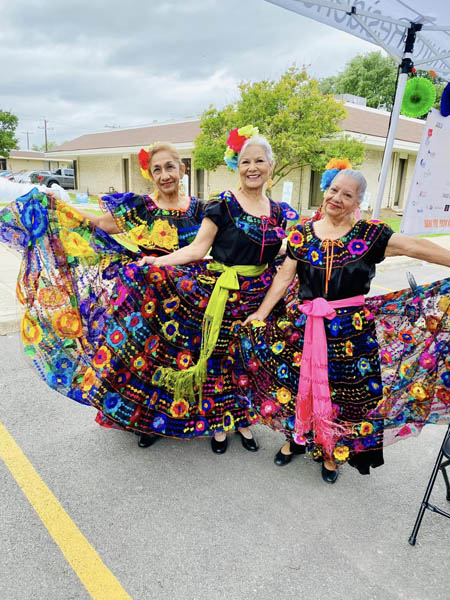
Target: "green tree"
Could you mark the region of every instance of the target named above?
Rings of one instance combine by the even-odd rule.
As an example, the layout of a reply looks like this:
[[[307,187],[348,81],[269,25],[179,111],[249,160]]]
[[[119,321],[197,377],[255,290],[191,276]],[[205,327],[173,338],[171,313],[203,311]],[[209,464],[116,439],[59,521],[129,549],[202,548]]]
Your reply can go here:
[[[364,144],[343,135],[339,123],[345,118],[346,113],[342,103],[336,102],[333,97],[322,93],[316,80],[309,78],[305,71],[299,71],[293,66],[277,81],[265,80],[254,83],[243,83],[239,85],[240,97],[238,101],[220,110],[212,106],[202,115],[200,125],[202,133],[195,140],[194,160],[197,168],[214,170],[223,163],[227,135],[230,129],[250,124],[258,127],[261,134],[266,136],[271,144],[276,158],[276,163],[273,175],[274,185],[293,170],[309,164],[314,171],[322,170],[330,158],[347,156],[354,164],[360,164],[364,155]]]
[[[349,62],[344,70],[336,76],[331,76],[320,80],[320,89],[327,94],[352,94],[366,98],[368,107],[377,108],[392,109],[395,97],[395,92],[398,66],[390,56],[385,57],[378,50],[364,55],[358,55]],[[441,96],[446,83],[441,77],[433,77],[428,71],[418,69],[415,73],[411,73],[408,77],[424,77],[435,83],[436,93],[436,101],[433,106],[439,109]]]
[[[39,146],[36,144],[32,145],[32,149],[33,151],[44,152],[46,151],[45,143],[44,143]],[[47,142],[47,147],[48,151],[53,149],[57,147],[62,144],[52,141]]]
[[[9,155],[9,151],[18,147],[18,141],[14,136],[18,123],[18,118],[10,112],[6,111],[0,110],[0,155],[8,159]]]
[[[340,94],[351,94],[367,98],[367,106],[375,108],[385,108],[389,111],[393,105],[397,72],[397,66],[394,60],[389,56],[385,57],[377,51],[362,55],[358,55],[349,62],[344,70],[336,76],[323,79],[320,83],[322,90],[327,93]]]
[[[446,86],[446,81],[438,76],[433,76],[427,71],[421,70],[417,70],[414,76],[423,77],[428,79],[435,85],[436,93],[436,100],[432,107],[439,109],[441,100],[442,94]],[[427,114],[420,118],[426,119]]]

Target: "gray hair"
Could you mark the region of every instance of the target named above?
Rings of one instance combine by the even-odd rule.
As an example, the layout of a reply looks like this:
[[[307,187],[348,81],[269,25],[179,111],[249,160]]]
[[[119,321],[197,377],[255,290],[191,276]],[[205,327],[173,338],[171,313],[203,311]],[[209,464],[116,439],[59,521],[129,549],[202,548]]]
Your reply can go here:
[[[343,169],[338,172],[332,181],[334,181],[337,177],[342,176],[348,177],[353,179],[358,182],[357,195],[357,199],[358,203],[361,203],[364,197],[367,187],[367,183],[366,179],[363,174],[359,171],[352,169]]]
[[[267,139],[263,136],[255,136],[246,140],[241,149],[239,156],[240,161],[240,157],[247,147],[253,145],[259,146],[263,148],[266,154],[268,162],[272,165],[274,164],[274,160],[273,151],[271,146]]]

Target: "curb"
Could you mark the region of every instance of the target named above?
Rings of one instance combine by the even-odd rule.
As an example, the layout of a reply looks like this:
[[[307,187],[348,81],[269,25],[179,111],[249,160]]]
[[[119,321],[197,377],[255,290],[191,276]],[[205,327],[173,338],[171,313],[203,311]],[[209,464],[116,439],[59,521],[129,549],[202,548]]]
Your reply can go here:
[[[12,317],[6,316],[8,317],[0,317],[0,336],[4,336],[10,334],[19,332],[20,330],[21,319],[18,317]]]
[[[422,260],[403,257],[391,257],[386,259],[376,266],[377,273],[392,270],[409,268],[421,266],[425,264]]]

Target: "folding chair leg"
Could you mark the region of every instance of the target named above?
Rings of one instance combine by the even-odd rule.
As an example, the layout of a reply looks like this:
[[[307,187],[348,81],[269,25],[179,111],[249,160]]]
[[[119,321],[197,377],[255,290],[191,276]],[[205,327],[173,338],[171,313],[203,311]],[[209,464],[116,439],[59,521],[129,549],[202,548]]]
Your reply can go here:
[[[443,443],[439,453],[430,478],[416,521],[411,535],[408,542],[412,545],[415,545],[417,536],[423,517],[424,513],[428,506],[429,500],[437,475],[439,471],[441,462],[443,457]]]
[[[440,468],[441,468],[445,483],[446,487],[446,498],[449,502],[450,500],[450,484],[448,476],[446,469],[450,464],[450,459],[442,464]]]

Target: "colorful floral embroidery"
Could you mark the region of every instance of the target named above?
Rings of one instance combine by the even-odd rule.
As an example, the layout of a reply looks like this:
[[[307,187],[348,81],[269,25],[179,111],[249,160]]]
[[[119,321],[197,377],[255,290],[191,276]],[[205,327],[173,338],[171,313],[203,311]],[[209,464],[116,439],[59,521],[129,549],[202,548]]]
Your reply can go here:
[[[363,254],[367,251],[368,247],[367,243],[362,239],[353,239],[348,245],[348,249],[351,254],[354,255],[358,256]]]
[[[304,238],[302,233],[296,229],[292,229],[288,236],[288,243],[295,248],[300,248],[302,247],[304,242]]]

